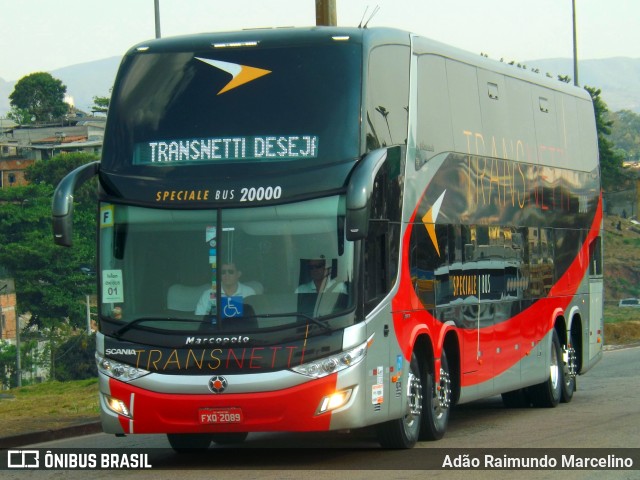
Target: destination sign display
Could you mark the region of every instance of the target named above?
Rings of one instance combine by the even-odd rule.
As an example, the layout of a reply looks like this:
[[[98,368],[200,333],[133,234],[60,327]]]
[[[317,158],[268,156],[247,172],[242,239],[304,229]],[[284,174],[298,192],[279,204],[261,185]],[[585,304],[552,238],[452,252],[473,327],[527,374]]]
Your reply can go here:
[[[319,136],[307,135],[275,135],[273,136],[249,136],[183,139],[145,142],[136,144],[134,151],[134,165],[143,165],[174,166],[179,163],[189,164],[236,161],[285,161],[318,158]]]

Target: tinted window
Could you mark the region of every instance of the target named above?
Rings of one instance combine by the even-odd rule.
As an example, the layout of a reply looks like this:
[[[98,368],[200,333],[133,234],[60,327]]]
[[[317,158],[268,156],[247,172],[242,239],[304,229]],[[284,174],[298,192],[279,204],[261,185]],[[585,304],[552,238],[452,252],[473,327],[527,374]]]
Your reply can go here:
[[[367,151],[386,146],[406,144],[407,136],[409,84],[409,72],[410,50],[407,46],[392,45],[375,48],[370,55],[369,78],[366,109]]]
[[[357,157],[359,153],[359,123],[361,48],[358,44],[340,43],[310,47],[213,49],[195,52],[143,53],[125,58],[113,93],[104,147],[103,168],[116,172],[133,161],[135,148],[146,150],[146,159],[139,160],[139,164],[149,163],[150,156],[171,161],[154,165],[175,165],[175,159],[187,160],[191,163],[232,162],[241,159],[264,162],[287,160],[333,161]],[[257,69],[245,83],[229,89],[231,79],[242,77],[237,71],[248,66]],[[259,155],[251,155],[257,148],[261,149]]]

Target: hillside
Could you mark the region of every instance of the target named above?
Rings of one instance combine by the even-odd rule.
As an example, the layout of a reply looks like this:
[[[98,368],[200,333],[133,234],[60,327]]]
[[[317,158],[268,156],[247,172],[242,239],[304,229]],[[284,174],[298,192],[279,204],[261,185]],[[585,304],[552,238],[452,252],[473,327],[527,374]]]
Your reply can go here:
[[[604,257],[605,305],[616,306],[619,300],[623,298],[634,297],[640,298],[640,225],[636,225],[629,220],[615,215],[606,215],[604,223],[605,228]],[[618,231],[618,223],[620,223],[620,228]]]
[[[578,67],[578,74],[579,84],[602,89],[602,97],[607,104],[610,111],[631,110],[640,113],[640,88],[638,82],[640,78],[640,58],[630,58],[619,57],[614,58],[587,60],[579,60]],[[559,75],[568,75],[573,77],[573,59],[559,58],[557,59],[542,59],[523,62],[531,69],[539,69],[541,74],[549,73],[555,78]]]
[[[93,96],[109,96],[114,82],[117,69],[120,63],[121,57],[111,57],[104,59],[80,64],[62,68],[49,72],[54,77],[61,80],[67,87],[67,94],[73,97],[75,106],[80,110],[89,111],[93,103]],[[9,81],[0,78],[0,117],[4,117],[10,109],[9,96],[13,91],[17,80]]]

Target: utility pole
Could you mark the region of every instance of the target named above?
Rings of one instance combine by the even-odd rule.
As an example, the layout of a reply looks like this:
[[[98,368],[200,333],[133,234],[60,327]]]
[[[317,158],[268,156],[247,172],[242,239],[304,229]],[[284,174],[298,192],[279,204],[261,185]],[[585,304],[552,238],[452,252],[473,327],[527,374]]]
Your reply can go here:
[[[337,17],[336,0],[316,0],[316,26],[337,26]]]
[[[159,0],[154,0],[155,20],[155,38],[161,38],[160,23],[160,15],[159,4]]]
[[[91,321],[90,300],[90,296],[88,293],[86,296],[86,315],[87,331],[87,335],[91,335],[92,332],[91,327]]]
[[[20,317],[16,315],[16,386],[21,388],[22,384],[21,348],[20,339]]]
[[[578,70],[577,47],[577,37],[576,14],[576,7],[575,0],[572,0],[572,9],[573,31],[573,55],[574,77],[574,85],[579,87],[578,76]]]

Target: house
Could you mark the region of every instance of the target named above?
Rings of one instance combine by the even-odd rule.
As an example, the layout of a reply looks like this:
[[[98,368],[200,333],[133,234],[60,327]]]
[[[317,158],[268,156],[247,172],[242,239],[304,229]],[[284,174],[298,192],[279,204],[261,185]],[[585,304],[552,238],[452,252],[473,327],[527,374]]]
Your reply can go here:
[[[35,162],[49,159],[61,153],[81,152],[101,155],[105,124],[105,118],[95,117],[84,117],[76,120],[74,125],[46,127],[22,127],[7,119],[0,119],[0,188],[25,185],[24,170]]]
[[[10,139],[8,135],[4,143],[15,147],[18,154],[25,158],[36,161],[49,159],[61,153],[80,152],[100,154],[102,149],[102,141],[104,136],[105,120],[97,118],[83,120],[71,126],[60,126],[37,128],[17,128],[12,131]]]
[[[4,188],[16,186],[22,186],[28,183],[25,179],[25,169],[34,163],[34,160],[29,160],[18,158],[0,158],[0,188]]]
[[[14,281],[10,278],[0,279],[0,339],[7,340],[14,344],[16,337],[16,323],[17,319],[16,314],[16,297]]]

